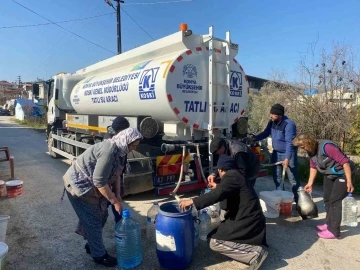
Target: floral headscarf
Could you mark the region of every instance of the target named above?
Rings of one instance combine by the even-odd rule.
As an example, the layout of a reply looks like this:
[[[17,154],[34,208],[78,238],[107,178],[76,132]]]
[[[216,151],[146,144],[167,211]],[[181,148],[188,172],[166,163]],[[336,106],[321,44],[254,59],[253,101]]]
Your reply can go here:
[[[128,145],[135,141],[143,138],[142,134],[137,130],[139,129],[132,128],[130,127],[120,132],[111,138],[109,141],[116,144],[119,150],[121,155],[126,156],[129,152]]]

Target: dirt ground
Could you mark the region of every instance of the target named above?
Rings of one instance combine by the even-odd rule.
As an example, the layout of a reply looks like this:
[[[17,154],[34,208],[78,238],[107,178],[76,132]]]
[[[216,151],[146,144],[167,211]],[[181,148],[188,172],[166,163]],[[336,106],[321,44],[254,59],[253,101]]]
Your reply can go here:
[[[61,202],[63,187],[61,178],[69,166],[65,160],[53,159],[46,154],[47,150],[44,133],[20,126],[9,121],[9,117],[0,117],[0,145],[10,147],[11,153],[15,158],[15,174],[16,178],[24,181],[24,193],[22,197],[14,198],[0,197],[0,214],[10,215],[6,242],[9,246],[9,253],[7,257],[7,270],[70,269],[108,269],[94,264],[90,256],[85,252],[83,239],[74,233],[77,220],[76,216],[67,198]],[[267,270],[280,269],[322,269],[329,270],[342,269],[347,270],[360,269],[360,243],[359,226],[355,228],[342,227],[342,240],[324,240],[318,238],[314,227],[322,223],[325,216],[321,189],[317,189],[312,193],[319,210],[319,218],[305,221],[301,220],[295,212],[293,216],[286,219],[282,217],[267,220],[267,231],[269,247],[269,255],[261,269]],[[194,255],[190,269],[207,269],[211,270],[238,269],[244,269],[244,266],[210,250],[206,243],[201,242]],[[168,201],[169,197],[157,197],[151,192],[125,198],[125,207],[129,208],[133,217],[140,223],[144,234],[146,213],[153,201],[163,202]],[[155,244],[143,237],[143,262],[137,269],[151,270],[160,269],[155,250]],[[114,225],[113,217],[111,213],[104,230],[104,240],[110,254],[115,254]],[[273,189],[273,182],[269,177],[258,178],[256,185],[257,192]],[[8,163],[0,163],[0,179],[9,180],[9,170]],[[186,198],[197,193],[182,195]]]

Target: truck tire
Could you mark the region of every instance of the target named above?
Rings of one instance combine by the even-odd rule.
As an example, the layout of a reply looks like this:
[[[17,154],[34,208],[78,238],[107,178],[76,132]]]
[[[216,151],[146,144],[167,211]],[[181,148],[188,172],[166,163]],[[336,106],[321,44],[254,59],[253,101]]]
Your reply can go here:
[[[52,151],[52,148],[54,144],[51,132],[48,137],[48,150],[49,154],[52,158],[56,158],[55,159],[60,157],[61,156],[56,153]]]

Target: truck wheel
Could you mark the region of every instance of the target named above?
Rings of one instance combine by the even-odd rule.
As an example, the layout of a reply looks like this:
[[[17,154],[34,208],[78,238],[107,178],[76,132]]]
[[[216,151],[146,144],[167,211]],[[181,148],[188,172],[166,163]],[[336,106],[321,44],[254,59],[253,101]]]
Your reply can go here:
[[[49,155],[53,158],[58,158],[61,156],[59,155],[53,151],[52,152],[52,148],[54,144],[51,132],[48,137],[48,149]]]

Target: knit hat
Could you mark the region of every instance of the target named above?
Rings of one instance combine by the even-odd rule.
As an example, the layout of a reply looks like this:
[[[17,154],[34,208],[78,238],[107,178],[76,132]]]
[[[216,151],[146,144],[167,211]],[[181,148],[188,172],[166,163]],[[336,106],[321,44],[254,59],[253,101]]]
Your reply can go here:
[[[231,157],[227,155],[224,154],[220,156],[218,161],[217,166],[218,169],[227,170],[236,169],[237,167],[235,160]]]
[[[115,131],[117,133],[130,127],[130,125],[127,119],[121,116],[119,116],[115,118],[112,123],[112,127]]]
[[[270,114],[279,115],[284,115],[284,107],[280,104],[275,104],[271,107],[270,112]]]
[[[212,154],[216,154],[214,153],[221,148],[224,144],[224,139],[217,137],[213,139],[210,144],[210,151]]]

